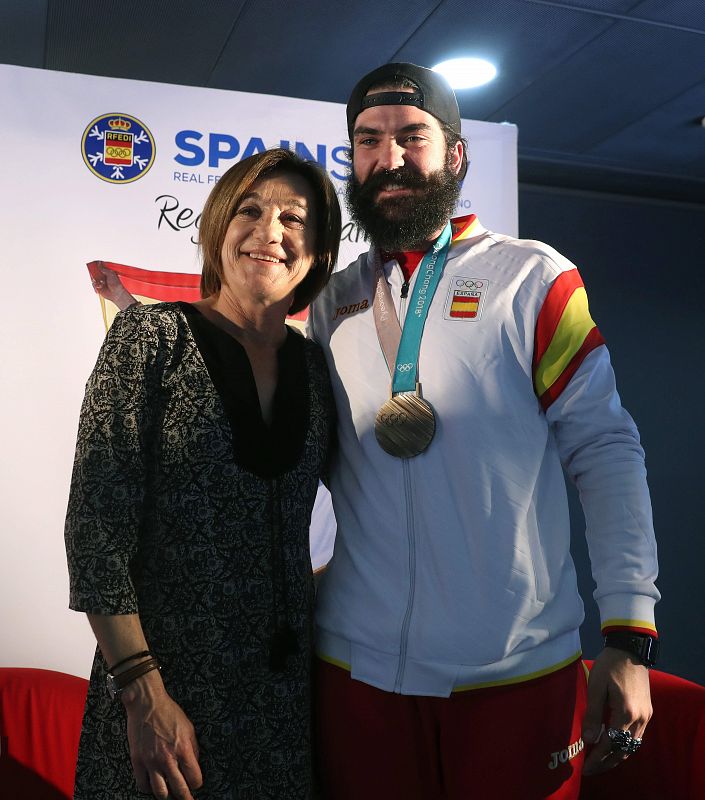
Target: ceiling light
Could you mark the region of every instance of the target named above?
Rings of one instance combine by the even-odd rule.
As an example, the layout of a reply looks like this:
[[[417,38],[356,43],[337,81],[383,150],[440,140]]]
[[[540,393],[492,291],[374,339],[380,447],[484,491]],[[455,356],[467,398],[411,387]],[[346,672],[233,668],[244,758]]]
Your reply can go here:
[[[444,76],[454,90],[473,88],[484,84],[494,79],[497,73],[496,68],[486,60],[477,58],[455,58],[438,64],[431,69]]]

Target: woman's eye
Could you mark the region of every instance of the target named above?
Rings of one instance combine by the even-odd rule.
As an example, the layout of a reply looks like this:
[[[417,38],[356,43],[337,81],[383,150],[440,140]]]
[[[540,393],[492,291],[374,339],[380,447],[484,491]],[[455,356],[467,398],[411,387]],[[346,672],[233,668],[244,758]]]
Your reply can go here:
[[[284,218],[284,222],[290,225],[297,227],[304,227],[306,223],[304,219],[295,215],[289,215]]]
[[[237,215],[242,216],[256,216],[259,210],[254,207],[249,206],[245,206],[237,210]]]

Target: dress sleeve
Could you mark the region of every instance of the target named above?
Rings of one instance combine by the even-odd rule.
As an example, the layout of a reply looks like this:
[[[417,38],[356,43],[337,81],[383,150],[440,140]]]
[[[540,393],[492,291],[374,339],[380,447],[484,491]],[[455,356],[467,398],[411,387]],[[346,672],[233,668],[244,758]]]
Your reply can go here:
[[[132,308],[117,316],[106,337],[94,369],[88,381],[81,412],[65,528],[65,537],[70,583],[70,608],[96,614],[130,614],[139,611],[131,573],[137,553],[145,490],[145,461],[150,428],[150,396],[155,377],[155,348],[148,334],[145,315]]]
[[[599,607],[603,632],[618,629],[629,629],[655,635],[654,606],[661,596],[654,585],[657,574],[657,555],[643,449],[635,423],[621,404],[608,352],[603,339],[590,316],[584,287],[576,270],[562,274],[550,290],[538,319],[533,381],[553,432],[564,468],[577,487],[586,521],[586,532],[592,572],[596,585],[594,596]]]

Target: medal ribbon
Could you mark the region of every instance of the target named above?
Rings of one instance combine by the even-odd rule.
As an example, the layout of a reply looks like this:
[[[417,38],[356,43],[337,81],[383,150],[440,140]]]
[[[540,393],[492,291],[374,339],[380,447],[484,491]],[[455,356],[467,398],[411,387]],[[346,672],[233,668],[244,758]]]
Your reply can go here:
[[[375,252],[375,284],[373,310],[378,337],[392,380],[392,396],[401,392],[415,392],[417,379],[419,355],[423,330],[431,302],[440,281],[452,238],[451,225],[449,221],[439,237],[423,258],[417,269],[417,276],[402,330],[395,311],[390,289],[385,278],[379,254]]]

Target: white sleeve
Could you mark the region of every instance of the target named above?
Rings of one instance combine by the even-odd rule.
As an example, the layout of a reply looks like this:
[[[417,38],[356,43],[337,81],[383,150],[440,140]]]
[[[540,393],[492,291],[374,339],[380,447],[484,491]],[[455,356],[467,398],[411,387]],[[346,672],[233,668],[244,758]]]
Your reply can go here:
[[[552,429],[564,468],[577,486],[586,522],[586,533],[593,576],[596,582],[595,599],[599,606],[603,628],[613,626],[654,628],[654,605],[661,597],[654,583],[658,572],[656,546],[643,452],[635,422],[621,405],[607,348],[603,345],[590,352],[559,396],[547,410],[547,419]]]

